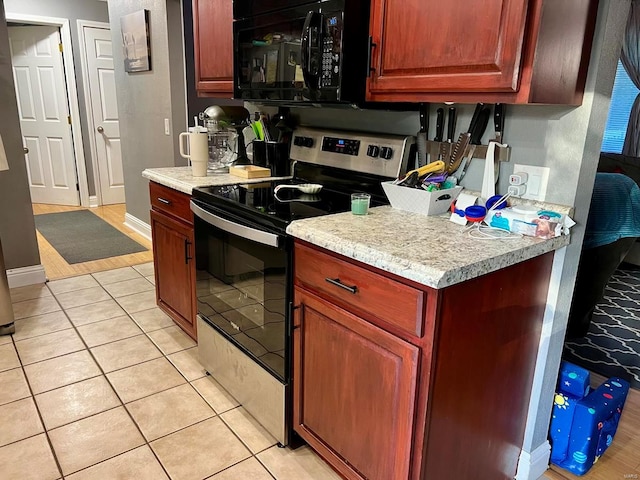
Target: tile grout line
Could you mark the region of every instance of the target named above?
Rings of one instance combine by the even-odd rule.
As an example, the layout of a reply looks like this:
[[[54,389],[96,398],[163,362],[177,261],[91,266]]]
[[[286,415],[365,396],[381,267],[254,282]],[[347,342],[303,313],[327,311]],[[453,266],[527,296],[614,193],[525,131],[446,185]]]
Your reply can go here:
[[[164,466],[157,457],[154,452],[146,438],[135,421],[126,407],[122,399],[108,378],[102,367],[94,356],[90,349],[87,345],[84,339],[71,320],[68,315],[66,311],[62,306],[57,298],[53,292],[47,284],[49,282],[45,282],[45,286],[48,288],[54,299],[57,302],[64,314],[72,325],[72,327],[78,337],[84,345],[86,350],[89,354],[92,359],[109,385],[120,402],[120,405],[115,407],[81,419],[79,420],[83,420],[107,411],[122,407],[144,441],[144,445],[148,446],[151,451],[163,470],[169,478],[171,478]],[[28,384],[32,397],[33,403],[35,404],[36,408],[50,447],[53,456],[55,460],[57,466],[63,478],[64,478],[64,474],[49,435],[49,431],[46,427],[43,420],[42,415],[38,406],[37,402],[35,400],[35,396],[32,389],[25,371],[20,358],[19,353],[16,347],[16,351],[21,362],[21,365],[23,369],[23,373]],[[141,445],[135,447],[124,452],[121,452],[117,455],[112,456],[94,464],[88,466],[78,471],[86,469],[104,462],[111,459],[140,447]],[[115,298],[100,285],[101,288],[119,305],[120,305]],[[126,315],[137,325],[137,323],[130,317],[129,313],[125,311]],[[97,283],[97,281],[92,274],[88,274],[94,279]],[[53,358],[64,356],[63,354],[58,356]],[[84,289],[73,290],[75,291],[79,291]],[[75,422],[70,422],[68,425]],[[76,353],[74,352],[67,352],[70,353]],[[33,363],[39,363],[38,361]],[[72,472],[73,474],[78,472]],[[15,340],[14,343],[15,346]]]
[[[169,355],[185,351],[197,347],[197,345],[185,348],[169,353],[165,353],[149,334],[149,333],[173,327],[173,325],[154,330],[148,332],[144,330],[132,316],[135,312],[128,312],[120,305],[117,299],[121,297],[114,297],[91,273],[89,274],[119,307],[124,311],[125,315],[120,316],[126,316],[141,330],[140,334],[127,337],[91,347],[89,347],[84,339],[78,330],[78,328],[69,317],[65,308],[63,308],[56,296],[51,290],[49,286],[45,284],[56,302],[60,307],[65,316],[70,323],[72,327],[65,329],[49,333],[54,333],[65,330],[73,329],[80,339],[92,359],[102,374],[49,390],[39,393],[45,393],[74,384],[82,382],[100,376],[104,377],[107,382],[120,402],[120,405],[104,411],[79,419],[82,420],[123,406],[125,411],[135,426],[144,441],[144,443],[151,451],[163,470],[170,479],[171,477],[161,461],[157,456],[153,448],[151,448],[151,443],[143,434],[138,424],[132,416],[126,406],[127,405],[120,396],[107,376],[107,374],[94,356],[90,348],[95,348],[104,345],[135,337],[144,334],[160,352],[161,356],[156,358],[137,363],[128,367],[124,367],[113,371],[118,371],[132,366],[139,365],[161,358],[166,359],[184,379],[185,381],[209,407],[213,411],[214,415],[205,419],[199,421],[157,438],[152,441],[155,441],[173,434],[216,417],[220,418],[222,422],[249,452],[249,457],[239,461],[213,474],[210,478],[252,457],[254,457],[258,462],[272,478],[275,478],[271,472],[256,456],[278,444],[271,445],[255,453],[248,446],[227,423],[222,417],[222,415],[243,406],[240,404],[223,412],[219,412],[210,405],[209,403],[192,383],[170,359]],[[49,431],[46,427],[32,389],[20,358],[18,354],[22,371],[29,388],[32,400],[36,407],[39,417],[50,447],[53,456],[60,473],[62,473],[62,469],[50,439],[49,435]],[[87,469],[141,447],[138,446],[133,448],[101,461],[72,473],[76,473]],[[131,403],[166,391],[177,387],[172,387],[159,391],[132,401]],[[75,353],[82,351],[81,349],[74,352],[70,352],[33,363],[29,365]],[[69,308],[77,308],[99,302],[93,302],[83,305],[74,306]],[[109,320],[118,317],[113,317],[110,319],[105,319],[89,323],[88,325],[102,321]],[[206,375],[197,378],[192,381],[194,381],[211,375],[206,371]],[[66,424],[58,426],[51,430],[65,426],[75,422],[71,422]],[[96,288],[95,287],[87,287],[72,291],[80,291],[89,288]],[[17,349],[15,346],[15,342],[12,337],[13,344],[17,354]],[[142,310],[140,311],[151,310],[158,307],[153,307],[149,309]],[[143,278],[147,278],[135,270]],[[35,338],[43,335],[38,335],[30,338]],[[66,294],[71,292],[62,292]],[[139,294],[144,292],[135,292]]]

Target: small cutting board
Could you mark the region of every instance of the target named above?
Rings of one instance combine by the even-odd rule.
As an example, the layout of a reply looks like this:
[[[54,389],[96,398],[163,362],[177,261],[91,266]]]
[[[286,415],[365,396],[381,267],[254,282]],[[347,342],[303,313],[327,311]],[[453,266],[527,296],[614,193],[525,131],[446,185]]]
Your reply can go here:
[[[256,178],[267,177],[271,176],[271,169],[252,165],[240,165],[238,166],[233,166],[229,167],[229,174],[240,177],[249,179]]]

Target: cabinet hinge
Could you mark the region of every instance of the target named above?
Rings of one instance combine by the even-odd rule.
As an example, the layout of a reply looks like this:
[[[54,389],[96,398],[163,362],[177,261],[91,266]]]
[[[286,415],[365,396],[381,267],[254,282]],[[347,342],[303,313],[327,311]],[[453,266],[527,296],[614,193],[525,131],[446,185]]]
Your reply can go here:
[[[67,116],[68,122],[69,126],[70,125],[72,124],[72,120],[70,115]]]
[[[76,183],[76,189],[79,193],[80,190],[79,187],[79,183]]]
[[[62,54],[63,50],[63,44],[61,43],[59,43],[59,50]]]

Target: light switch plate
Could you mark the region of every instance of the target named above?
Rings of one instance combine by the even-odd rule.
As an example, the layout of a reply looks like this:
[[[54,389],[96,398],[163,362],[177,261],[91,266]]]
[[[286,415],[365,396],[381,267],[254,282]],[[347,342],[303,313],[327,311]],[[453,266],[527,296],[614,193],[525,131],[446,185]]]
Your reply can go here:
[[[518,164],[514,164],[514,172],[527,173],[526,191],[521,198],[541,201],[545,200],[550,171],[550,167],[544,167]]]

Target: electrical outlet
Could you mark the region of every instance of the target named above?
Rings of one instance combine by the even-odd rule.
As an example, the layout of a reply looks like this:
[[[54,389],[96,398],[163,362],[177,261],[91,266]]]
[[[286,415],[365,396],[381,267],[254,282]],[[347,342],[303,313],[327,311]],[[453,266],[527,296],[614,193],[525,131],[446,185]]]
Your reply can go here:
[[[168,118],[165,118],[164,121],[164,134],[168,136],[170,135],[170,123]]]
[[[542,201],[544,201],[546,194],[550,171],[550,167],[544,167],[518,164],[514,164],[514,172],[525,173],[527,174],[526,191],[521,198]]]

